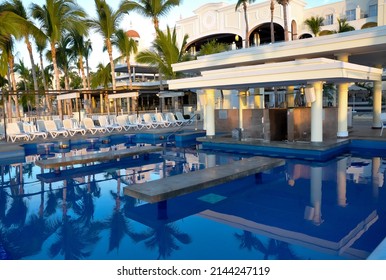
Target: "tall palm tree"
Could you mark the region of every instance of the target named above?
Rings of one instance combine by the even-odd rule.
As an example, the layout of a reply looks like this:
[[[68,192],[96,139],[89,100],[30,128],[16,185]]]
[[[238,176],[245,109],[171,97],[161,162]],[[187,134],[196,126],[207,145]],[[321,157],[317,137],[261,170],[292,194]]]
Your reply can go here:
[[[51,115],[52,111],[52,108],[49,95],[47,93],[48,89],[48,84],[46,78],[46,73],[43,61],[43,52],[46,48],[47,46],[47,42],[46,40],[42,41],[36,40],[35,42],[37,51],[39,55],[40,66],[40,70],[42,77],[43,86],[45,91],[45,106],[47,106],[48,110],[48,111]]]
[[[12,102],[12,96],[14,101],[16,110],[16,117],[19,118],[20,116],[19,108],[18,97],[15,93],[17,92],[17,87],[15,75],[14,70],[14,65],[15,65],[13,52],[14,50],[14,45],[15,43],[13,37],[10,35],[8,35],[8,41],[5,41],[5,36],[3,39],[3,43],[1,47],[2,52],[1,55],[2,56],[1,61],[3,61],[7,63],[8,67],[8,72],[7,74],[9,77],[10,84],[9,85],[10,90],[13,92],[13,95],[9,95],[9,100],[8,115],[11,119],[12,118],[12,110],[11,106]],[[10,122],[12,120],[10,119],[9,119]]]
[[[324,18],[323,17],[315,16],[317,17],[312,16],[311,18],[305,20],[304,22],[312,33],[313,33],[315,37],[319,36],[319,32],[321,31],[321,26],[323,26],[324,20]]]
[[[85,48],[87,47],[84,35],[79,33],[76,31],[72,31],[69,35],[70,43],[73,57],[71,58],[78,63],[80,69],[79,69],[81,74],[82,80],[83,89],[87,89],[88,88],[87,83],[87,78],[85,72],[83,58],[84,58]]]
[[[121,29],[119,29],[115,34],[114,38],[113,36],[112,44],[117,47],[117,48],[121,54],[122,55],[116,59],[119,59],[124,58],[126,61],[128,71],[129,79],[129,83],[130,91],[132,88],[132,82],[131,73],[130,60],[131,54],[136,54],[138,51],[138,46],[134,39],[128,37],[125,31]]]
[[[112,79],[111,74],[111,68],[109,64],[108,63],[105,67],[102,63],[99,63],[96,68],[96,72],[91,76],[91,86],[92,88],[96,88],[99,86],[101,86],[106,89],[108,88],[109,82],[110,84]]]
[[[173,79],[177,77],[177,73],[174,72],[171,65],[175,63],[185,61],[186,59],[186,54],[185,49],[188,36],[186,35],[183,40],[182,45],[179,49],[177,41],[176,29],[173,29],[173,33],[168,26],[165,33],[159,30],[157,32],[157,36],[153,43],[153,47],[155,51],[150,50],[146,50],[139,53],[136,58],[137,62],[151,65],[159,68],[161,73],[168,79]]]
[[[40,24],[43,31],[48,38],[52,55],[52,59],[55,77],[55,90],[60,90],[60,86],[59,71],[57,63],[56,50],[56,45],[60,40],[66,30],[78,30],[79,34],[87,30],[86,20],[85,22],[86,13],[78,6],[74,0],[46,0],[45,4],[41,6],[34,4],[31,5],[32,17],[36,19]],[[61,102],[58,102],[58,109],[60,117],[62,118],[62,113]]]
[[[274,13],[275,4],[274,0],[271,0],[270,5],[271,18],[270,25],[271,42],[272,43],[276,42],[275,41],[274,30],[274,21],[273,23]]]
[[[243,6],[244,16],[246,30],[245,37],[245,48],[248,48],[249,46],[249,27],[247,9],[247,3],[251,4],[255,2],[255,0],[238,0],[236,4],[235,9],[237,11],[241,5]]]
[[[289,1],[291,0],[276,0],[278,4],[282,5],[283,7],[283,17],[284,23],[285,41],[288,41],[289,39],[288,33],[289,33],[288,25],[287,6],[289,5]]]
[[[111,70],[112,84],[113,90],[116,90],[115,71],[115,66],[113,57],[112,38],[118,29],[120,23],[123,19],[124,15],[129,11],[128,6],[128,2],[123,0],[118,6],[117,10],[112,9],[105,0],[94,0],[96,9],[96,18],[89,21],[91,27],[95,30],[104,38],[105,44],[109,57],[110,64]]]
[[[139,0],[137,1],[127,1],[128,8],[135,11],[144,16],[152,19],[153,24],[156,31],[159,29],[159,18],[168,14],[172,8],[179,6],[183,2],[180,0]]]
[[[89,61],[89,57],[93,49],[92,48],[92,44],[90,39],[88,39],[85,43],[84,53],[83,55],[85,59],[86,64],[87,82],[87,88],[89,89],[91,88],[90,79],[90,74]]]
[[[45,36],[43,32],[38,28],[34,24],[30,19],[26,9],[23,4],[21,0],[10,0],[4,3],[6,9],[13,12],[18,15],[25,20],[25,24],[21,30],[28,52],[30,60],[31,66],[35,65],[32,46],[30,39],[31,35],[38,40],[44,40]],[[38,105],[39,100],[39,96],[37,93],[38,89],[38,84],[35,67],[31,67],[34,87],[35,93],[35,104]]]
[[[353,31],[356,29],[348,23],[346,18],[342,18],[344,19],[340,19],[336,20],[338,21],[338,28],[337,32],[340,33],[351,31]]]

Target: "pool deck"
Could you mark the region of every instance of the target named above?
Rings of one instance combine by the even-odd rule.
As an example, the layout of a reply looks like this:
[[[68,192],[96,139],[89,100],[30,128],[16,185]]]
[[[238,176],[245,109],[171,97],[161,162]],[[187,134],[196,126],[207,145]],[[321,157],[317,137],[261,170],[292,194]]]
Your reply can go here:
[[[250,157],[252,158],[247,158],[227,164],[204,169],[189,173],[186,173],[164,178],[159,180],[147,182],[142,184],[136,184],[128,186],[124,188],[124,194],[147,202],[154,203],[164,201],[182,195],[205,189],[240,178],[259,173],[284,164],[284,160],[259,157]]]

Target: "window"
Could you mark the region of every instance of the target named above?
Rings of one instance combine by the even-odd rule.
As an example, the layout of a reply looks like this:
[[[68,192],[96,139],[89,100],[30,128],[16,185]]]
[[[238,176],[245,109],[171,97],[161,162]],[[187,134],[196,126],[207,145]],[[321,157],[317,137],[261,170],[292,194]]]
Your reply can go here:
[[[325,20],[324,25],[332,25],[333,23],[333,14],[329,14],[325,16]]]
[[[377,16],[378,12],[378,5],[376,4],[372,4],[374,5],[370,5],[369,8],[369,17],[372,17]]]
[[[348,21],[352,21],[356,19],[355,13],[356,15],[355,9],[351,9],[353,10],[347,10],[346,13],[346,17]]]

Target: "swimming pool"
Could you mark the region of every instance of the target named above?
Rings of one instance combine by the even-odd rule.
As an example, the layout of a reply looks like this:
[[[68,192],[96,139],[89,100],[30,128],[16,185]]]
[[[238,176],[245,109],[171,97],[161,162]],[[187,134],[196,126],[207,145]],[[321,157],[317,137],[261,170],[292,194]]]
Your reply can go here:
[[[146,163],[142,157],[135,158],[129,167],[117,165],[113,166],[91,165],[87,170],[85,166],[74,166],[74,175],[66,179],[43,183],[35,178],[43,171],[32,162],[8,164],[1,167],[0,207],[0,259],[39,259],[143,260],[166,259],[176,260],[245,259],[366,259],[386,235],[386,226],[384,173],[386,162],[380,157],[370,154],[363,156],[355,152],[344,154],[330,161],[319,162],[285,158],[285,165],[263,173],[259,176],[250,176],[201,191],[168,200],[166,209],[123,195],[124,186],[156,179],[227,163],[249,156],[245,154],[231,154],[196,150],[191,147],[179,148],[170,147],[165,158],[160,152],[148,158]]]

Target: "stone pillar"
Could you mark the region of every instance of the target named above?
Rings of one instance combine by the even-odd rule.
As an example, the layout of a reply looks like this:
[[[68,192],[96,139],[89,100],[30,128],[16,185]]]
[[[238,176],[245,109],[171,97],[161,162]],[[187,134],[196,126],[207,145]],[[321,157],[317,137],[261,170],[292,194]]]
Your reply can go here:
[[[294,95],[294,86],[287,86],[287,92],[286,96],[287,108],[291,108],[294,107],[295,104],[294,103],[295,96]]]
[[[323,83],[321,82],[316,82],[312,84],[314,90],[315,96],[315,100],[316,101],[312,102],[311,109],[311,142],[322,142],[323,140],[323,98],[322,94],[323,88]]]
[[[243,109],[246,108],[246,101],[247,97],[246,94],[246,90],[240,90],[239,93],[239,127],[242,131],[243,129]]]
[[[346,190],[346,179],[347,157],[345,157],[337,161],[337,202],[338,206],[344,207],[347,205]]]
[[[204,90],[206,97],[206,112],[205,116],[206,124],[206,136],[212,139],[215,135],[215,90],[213,89],[206,89]]]
[[[311,167],[311,177],[310,200],[312,206],[314,211],[313,210],[313,215],[312,220],[315,225],[320,225],[322,222],[321,206],[322,198],[322,167]]]
[[[378,80],[380,81],[374,81],[373,84],[374,84],[373,91],[373,122],[372,127],[375,128],[381,128],[381,122],[382,102],[382,80]],[[383,68],[379,65],[375,66],[378,68]]]
[[[337,136],[340,137],[347,137],[348,135],[348,122],[347,118],[348,108],[348,83],[343,83],[338,85],[338,92],[339,96],[338,103],[339,101],[338,108],[338,129]]]

